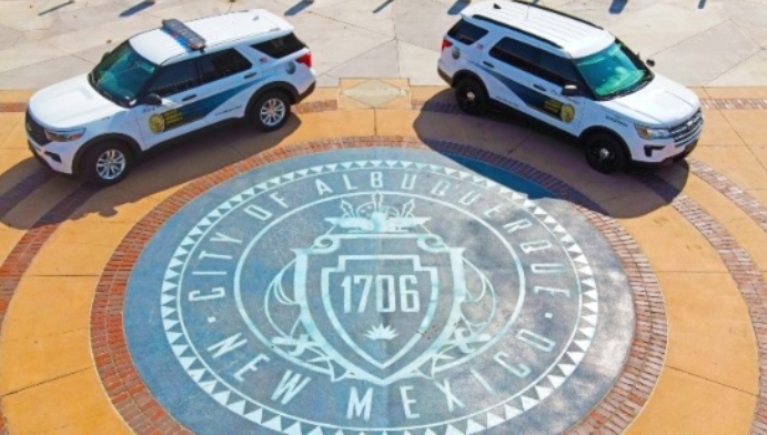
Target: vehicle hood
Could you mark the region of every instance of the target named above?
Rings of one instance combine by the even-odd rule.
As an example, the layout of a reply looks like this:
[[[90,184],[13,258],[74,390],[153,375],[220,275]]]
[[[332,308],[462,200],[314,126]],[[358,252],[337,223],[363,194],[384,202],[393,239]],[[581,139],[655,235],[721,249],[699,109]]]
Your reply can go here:
[[[54,128],[68,128],[84,126],[90,122],[109,117],[124,109],[101,96],[88,82],[87,75],[83,75],[60,82],[36,92],[30,99],[29,108],[33,117],[43,125]]]
[[[650,127],[667,127],[678,124],[692,116],[700,107],[700,101],[696,94],[683,86],[660,75],[656,74],[653,80],[643,88],[636,92],[605,102],[607,106],[613,110]]]

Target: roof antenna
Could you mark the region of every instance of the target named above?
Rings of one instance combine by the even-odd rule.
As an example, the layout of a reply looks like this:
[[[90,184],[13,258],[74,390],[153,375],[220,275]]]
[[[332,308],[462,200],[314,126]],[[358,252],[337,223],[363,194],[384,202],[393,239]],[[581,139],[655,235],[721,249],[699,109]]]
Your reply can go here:
[[[494,3],[493,6],[494,9],[501,9],[501,7],[496,3]]]

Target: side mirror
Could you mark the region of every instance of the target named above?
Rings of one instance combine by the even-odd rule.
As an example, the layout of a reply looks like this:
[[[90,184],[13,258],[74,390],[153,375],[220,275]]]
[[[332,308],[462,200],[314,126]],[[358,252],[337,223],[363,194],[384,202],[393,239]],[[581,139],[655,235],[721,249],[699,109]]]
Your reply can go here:
[[[651,67],[654,67],[655,65],[655,61],[652,59],[647,59],[646,64]]]
[[[578,87],[574,84],[565,84],[563,88],[561,94],[564,96],[575,96],[580,94]]]
[[[162,105],[162,99],[158,94],[154,93],[151,93],[147,95],[142,99],[142,103],[147,105],[156,106]]]

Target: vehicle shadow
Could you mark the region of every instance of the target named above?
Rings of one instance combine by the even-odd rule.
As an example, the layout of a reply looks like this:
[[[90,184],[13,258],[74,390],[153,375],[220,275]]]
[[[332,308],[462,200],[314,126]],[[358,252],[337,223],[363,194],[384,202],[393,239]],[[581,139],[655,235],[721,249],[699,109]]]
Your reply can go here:
[[[8,213],[0,218],[2,224],[14,228],[28,230],[42,225],[57,224],[67,220],[77,220],[96,213],[106,222],[140,218],[133,209],[133,204],[146,200],[159,204],[172,189],[232,165],[278,145],[297,130],[301,123],[298,117],[292,116],[280,130],[269,133],[260,133],[252,127],[241,122],[231,122],[207,131],[194,134],[146,153],[122,182],[116,185],[100,188],[78,183],[63,175],[55,174],[46,184],[53,193],[50,197],[51,203],[44,206],[48,209],[71,200],[68,192],[77,192],[76,196],[86,201],[76,207],[73,212],[62,215],[47,213],[44,218],[35,222],[17,213]],[[18,182],[17,175],[22,169],[29,173],[29,165],[38,164],[31,156],[0,174],[0,185]],[[40,171],[49,171],[43,167]]]
[[[599,173],[590,168],[585,160],[582,148],[575,139],[541,122],[512,111],[494,109],[481,117],[475,117],[465,114],[456,107],[453,90],[448,89],[438,93],[423,103],[423,109],[414,121],[413,127],[420,140],[439,151],[445,148],[445,142],[467,145],[492,152],[527,165],[568,185],[571,189],[567,199],[591,210],[617,218],[631,218],[645,215],[670,203],[684,187],[689,175],[689,169],[685,161],[670,166],[654,169],[629,168],[626,172],[607,175]],[[472,163],[448,153],[446,155],[502,184],[504,180],[497,177],[498,171],[489,171],[486,165]],[[644,184],[649,178],[666,180],[668,187],[660,196]],[[525,189],[525,183],[514,182],[513,190]],[[531,176],[527,175],[527,185],[532,186]],[[531,188],[530,192],[541,190]]]

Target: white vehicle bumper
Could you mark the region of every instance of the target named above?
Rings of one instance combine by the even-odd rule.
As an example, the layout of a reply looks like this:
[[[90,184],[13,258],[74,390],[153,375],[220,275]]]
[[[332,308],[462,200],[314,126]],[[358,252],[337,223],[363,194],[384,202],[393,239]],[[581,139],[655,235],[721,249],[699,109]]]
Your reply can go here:
[[[672,128],[672,138],[653,140],[642,139],[637,135],[634,140],[634,143],[628,144],[631,150],[633,160],[637,163],[651,165],[663,165],[682,158],[690,153],[696,147],[702,132],[704,123],[702,116],[699,116],[699,120],[692,126],[686,130],[682,127],[676,127]]]
[[[43,146],[36,143],[32,138],[28,136],[28,143],[31,150],[37,156],[51,169],[57,172],[73,175],[73,163],[76,152],[84,142],[82,139],[77,141],[67,142],[51,142]]]
[[[657,165],[661,166],[682,158],[690,153],[697,145],[699,135],[683,143],[679,144],[669,140],[661,141],[642,141],[631,147],[632,151],[632,158],[636,163],[650,165]]]

